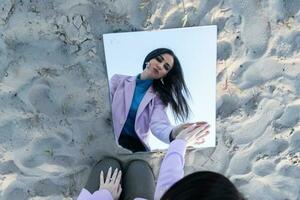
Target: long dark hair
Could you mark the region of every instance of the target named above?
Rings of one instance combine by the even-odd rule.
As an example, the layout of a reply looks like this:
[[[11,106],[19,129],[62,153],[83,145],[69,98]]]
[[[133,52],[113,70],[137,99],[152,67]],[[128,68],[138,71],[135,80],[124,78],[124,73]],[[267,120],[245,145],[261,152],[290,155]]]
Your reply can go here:
[[[207,171],[200,172],[196,172],[189,175],[185,177],[176,183],[170,188],[166,191],[161,200],[221,200],[246,200],[243,196],[236,188],[230,180],[224,176],[218,173]]]
[[[182,69],[180,63],[178,59],[172,50],[165,48],[159,48],[150,52],[145,58],[143,64],[143,71],[146,66],[146,62],[148,62],[152,59],[162,54],[168,53],[172,56],[174,60],[174,64],[172,68],[168,73],[163,79],[163,83],[159,80],[153,80],[153,88],[159,95],[162,101],[166,106],[170,103],[172,110],[176,120],[178,119],[181,121],[188,119],[190,112],[190,108],[187,103],[185,96],[190,97],[190,93],[186,86]]]

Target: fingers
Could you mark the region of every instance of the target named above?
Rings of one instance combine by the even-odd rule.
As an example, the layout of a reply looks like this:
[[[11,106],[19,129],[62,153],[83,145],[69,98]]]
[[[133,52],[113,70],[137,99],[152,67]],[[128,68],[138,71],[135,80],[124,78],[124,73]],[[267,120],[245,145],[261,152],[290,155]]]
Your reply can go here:
[[[182,127],[186,128],[195,123],[186,123],[182,125],[184,126]]]
[[[210,127],[210,125],[206,123],[207,124],[201,124],[196,126],[199,127],[203,127],[201,128],[205,129]]]
[[[101,171],[100,174],[100,185],[103,185],[104,183],[104,178],[103,171]]]
[[[199,131],[194,134],[194,138],[198,139],[203,138],[209,134],[210,133],[208,129],[209,128],[205,128],[205,129]]]
[[[209,124],[207,123],[209,122],[202,121],[200,122],[196,122],[196,124],[200,126],[201,125]]]
[[[197,132],[195,134],[196,137],[200,136],[202,134],[207,132],[205,131],[209,131],[210,125],[206,125],[203,127],[198,127]]]
[[[183,128],[184,126],[185,128],[193,124],[196,124],[198,126],[204,125],[209,123],[202,121],[201,122],[189,123],[187,123],[183,124]]]
[[[178,130],[179,132],[176,136],[177,139],[184,139],[184,140],[192,142],[193,141],[199,137],[203,137],[209,133],[206,133],[206,132],[210,126],[207,122],[201,121],[202,122],[188,123],[182,124],[182,127],[186,127]]]
[[[197,138],[197,142],[194,143],[197,145],[199,145],[205,142],[205,139],[204,138],[200,138],[199,141]]]
[[[190,126],[190,125],[194,125],[195,124],[197,128],[200,127],[205,126],[203,125],[208,125],[208,123],[203,121],[199,122],[193,123],[187,123],[183,125],[183,127],[184,129]]]
[[[193,123],[196,124],[198,126],[202,126],[208,124],[208,122],[200,121],[202,122],[197,122]]]
[[[196,134],[198,135],[200,133],[206,133],[204,132],[209,131],[210,126],[208,124],[208,126],[200,128],[200,126],[198,130],[200,131]]]
[[[116,176],[115,184],[120,184],[122,173],[122,172],[120,169],[118,172],[117,178]]]
[[[194,141],[207,135],[208,134],[209,134],[208,128],[210,127],[208,126],[204,127],[206,128],[199,127],[190,132],[190,141]]]
[[[195,127],[193,130],[192,129],[190,134],[194,136],[196,136],[200,133],[202,133],[206,131],[207,131],[210,126],[208,125],[207,125],[204,127],[198,127],[196,124]]]
[[[117,190],[117,196],[120,196],[122,191],[122,188],[120,183]]]
[[[104,180],[104,173],[102,170],[100,173],[100,183],[105,183],[103,182],[107,183],[111,182],[118,183],[120,182],[122,174],[122,171],[117,168],[114,171],[113,175],[111,175],[112,173],[112,167],[110,167],[107,174],[105,181]]]
[[[188,126],[185,130],[187,132],[193,131],[193,130],[197,128],[196,124],[192,124]]]
[[[108,184],[110,181],[112,171],[112,167],[110,167],[107,174],[105,182],[105,184]]]
[[[182,134],[185,135],[186,140],[187,139],[193,136],[193,133],[192,132],[196,129],[196,125],[194,124],[191,125],[182,131]]]
[[[114,171],[114,172],[110,180],[111,183],[115,183],[116,178],[118,174],[118,169],[117,167]]]
[[[202,137],[203,138],[211,132],[207,131],[204,131],[206,132],[201,132],[196,135],[196,139],[198,140],[199,138],[199,141]]]

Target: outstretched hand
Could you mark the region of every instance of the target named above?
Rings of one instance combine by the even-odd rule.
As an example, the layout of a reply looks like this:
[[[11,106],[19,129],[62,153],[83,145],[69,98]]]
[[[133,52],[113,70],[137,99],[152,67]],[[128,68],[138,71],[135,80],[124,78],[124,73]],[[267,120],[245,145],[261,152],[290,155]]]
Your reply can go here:
[[[100,173],[100,188],[98,189],[106,189],[111,193],[114,200],[118,200],[120,196],[122,190],[120,182],[121,180],[122,172],[116,168],[113,174],[112,173],[112,168],[110,167],[107,174],[105,181],[104,179],[104,175],[102,170]]]
[[[194,144],[198,145],[204,143],[205,141],[204,137],[209,134],[209,132],[208,130],[210,126],[206,123],[199,124],[195,123],[195,124],[188,125],[186,128],[182,129],[176,137],[176,139],[182,139],[186,141],[187,141],[187,146],[190,146]]]
[[[204,126],[202,125],[206,125],[209,123],[202,121],[201,122],[189,123],[184,123],[177,126],[173,128],[172,133],[172,138],[176,138],[179,133],[183,130],[191,125],[196,124],[197,127]]]

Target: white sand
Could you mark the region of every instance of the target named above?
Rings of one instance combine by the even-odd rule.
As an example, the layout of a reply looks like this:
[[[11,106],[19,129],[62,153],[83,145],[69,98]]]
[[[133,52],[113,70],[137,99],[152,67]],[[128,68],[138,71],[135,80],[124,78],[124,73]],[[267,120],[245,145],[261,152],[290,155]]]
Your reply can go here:
[[[153,30],[188,26],[209,25],[214,24],[218,25],[218,52],[217,79],[218,83],[217,104],[217,147],[203,150],[195,149],[188,150],[186,158],[186,174],[199,170],[211,170],[226,174],[250,200],[267,200],[300,199],[300,99],[300,1],[294,0],[285,1],[277,0],[256,1],[252,0],[227,0],[223,1],[211,0],[200,1],[184,0],[184,7],[181,1],[126,1],[122,0],[102,1],[97,0],[35,1],[25,1],[5,0],[0,2],[0,199],[69,199],[76,198],[86,181],[91,167],[105,155],[117,156],[126,163],[133,158],[148,160],[156,175],[164,153],[159,152],[130,155],[128,151],[117,148],[114,141],[112,132],[103,46],[101,36],[105,33],[141,30]]]

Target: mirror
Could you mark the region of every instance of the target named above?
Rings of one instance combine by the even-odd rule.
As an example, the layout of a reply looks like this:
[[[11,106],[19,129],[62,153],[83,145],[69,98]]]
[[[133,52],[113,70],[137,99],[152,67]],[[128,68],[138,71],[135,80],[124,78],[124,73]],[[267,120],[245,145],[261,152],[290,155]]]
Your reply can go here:
[[[104,34],[103,37],[107,72],[109,83],[113,125],[116,142],[120,145],[124,147],[128,145],[138,151],[160,150],[168,148],[169,134],[175,127],[183,123],[204,121],[211,125],[209,129],[210,133],[205,138],[205,142],[199,145],[192,146],[196,148],[215,147],[216,97],[216,54],[217,26],[199,26],[194,27],[134,32]],[[189,117],[185,119],[186,115],[186,104],[190,109]],[[184,91],[184,83],[188,90],[190,95]],[[177,113],[172,111],[177,109]],[[175,98],[179,96],[184,98]],[[165,102],[169,102],[167,106]],[[180,74],[180,67],[182,71]]]

